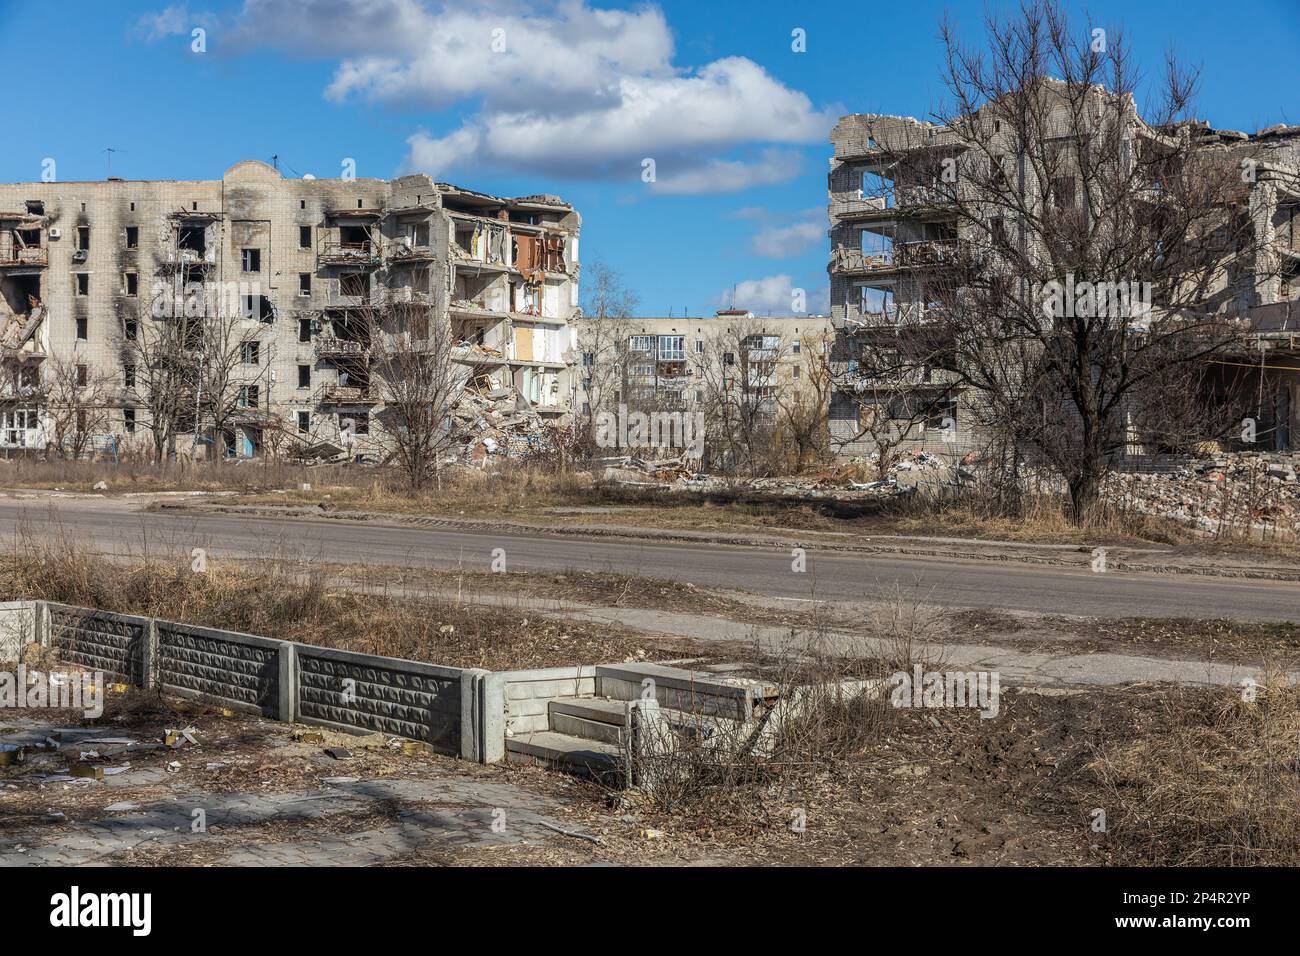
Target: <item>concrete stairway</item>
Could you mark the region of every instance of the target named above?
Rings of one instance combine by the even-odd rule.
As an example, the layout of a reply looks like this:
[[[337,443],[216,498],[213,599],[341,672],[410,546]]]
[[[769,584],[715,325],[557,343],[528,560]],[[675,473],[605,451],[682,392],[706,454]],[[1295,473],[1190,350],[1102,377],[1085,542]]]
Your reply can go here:
[[[547,729],[506,738],[506,756],[511,762],[542,765],[617,786],[628,784],[630,755],[635,749],[631,740],[634,702],[652,697],[659,704],[658,719],[679,736],[709,739],[717,733],[751,729],[775,700],[775,690],[761,681],[661,664],[617,664],[596,667],[596,694],[588,697],[562,696],[547,700]]]

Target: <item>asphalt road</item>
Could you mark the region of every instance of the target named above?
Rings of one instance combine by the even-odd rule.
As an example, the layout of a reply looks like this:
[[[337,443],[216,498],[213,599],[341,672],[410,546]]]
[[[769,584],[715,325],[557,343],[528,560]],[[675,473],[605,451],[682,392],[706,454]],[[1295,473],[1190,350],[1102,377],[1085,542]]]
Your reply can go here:
[[[806,573],[793,573],[789,550],[586,538],[579,531],[563,537],[380,525],[331,519],[307,520],[141,511],[140,504],[118,499],[69,498],[46,501],[0,500],[0,534],[7,549],[20,526],[48,536],[62,536],[72,544],[111,554],[174,554],[202,546],[213,558],[276,557],[363,564],[489,569],[495,548],[503,549],[509,570],[608,571],[688,582],[698,586],[736,587],[777,597],[840,600],[872,598],[900,590],[907,599],[954,607],[975,607],[1096,616],[1210,617],[1283,621],[1300,620],[1300,583],[1199,576],[1090,571],[990,561],[808,552]]]

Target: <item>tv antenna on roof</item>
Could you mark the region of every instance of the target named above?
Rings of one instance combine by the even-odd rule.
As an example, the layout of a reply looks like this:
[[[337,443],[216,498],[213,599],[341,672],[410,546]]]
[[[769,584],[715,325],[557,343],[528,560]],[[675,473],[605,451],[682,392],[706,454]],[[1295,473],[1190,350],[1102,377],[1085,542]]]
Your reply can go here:
[[[122,149],[116,148],[109,146],[100,151],[107,153],[107,177],[112,179],[111,166],[112,154],[116,152],[126,152]]]

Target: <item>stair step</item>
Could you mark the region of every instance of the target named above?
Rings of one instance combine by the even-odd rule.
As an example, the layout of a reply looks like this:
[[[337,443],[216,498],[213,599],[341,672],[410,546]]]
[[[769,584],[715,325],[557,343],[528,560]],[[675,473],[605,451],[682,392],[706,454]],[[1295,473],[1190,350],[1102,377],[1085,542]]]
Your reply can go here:
[[[552,699],[549,703],[549,711],[553,719],[556,714],[570,715],[589,721],[615,725],[621,728],[625,722],[627,702],[600,697],[582,698],[570,697]]]
[[[549,716],[549,726],[552,731],[576,737],[584,738],[620,747],[626,735],[625,728],[621,725],[588,719],[564,712],[552,711]]]
[[[538,764],[600,780],[621,777],[623,769],[619,748],[608,743],[552,731],[546,731],[508,738],[506,744],[508,760],[515,763]]]

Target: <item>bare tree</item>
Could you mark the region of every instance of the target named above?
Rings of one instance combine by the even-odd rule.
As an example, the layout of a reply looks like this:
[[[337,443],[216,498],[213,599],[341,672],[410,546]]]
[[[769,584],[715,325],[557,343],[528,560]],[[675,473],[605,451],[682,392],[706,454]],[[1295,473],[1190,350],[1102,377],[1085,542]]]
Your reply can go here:
[[[47,447],[61,458],[79,459],[92,449],[93,438],[107,434],[110,422],[109,402],[115,378],[75,352],[67,355],[49,357],[44,364],[41,374],[41,400],[45,407],[47,428]]]
[[[626,397],[626,374],[628,359],[628,338],[632,328],[630,320],[637,307],[637,296],[626,287],[620,275],[604,263],[597,261],[584,267],[585,306],[577,340],[577,349],[581,356],[580,374],[587,407],[575,409],[575,425],[580,437],[579,447],[592,448],[596,416],[603,410],[608,411],[617,397]]]
[[[270,371],[273,359],[272,342],[262,339],[262,332],[267,326],[256,317],[241,312],[231,313],[225,309],[218,309],[215,314],[204,318],[199,371],[200,391],[197,402],[201,428],[209,429],[213,448],[221,446],[237,421],[258,413],[256,409],[269,403]]]
[[[828,333],[804,334],[800,340],[798,359],[791,355],[790,381],[783,383],[777,394],[779,446],[789,448],[793,454],[793,465],[796,470],[802,470],[830,457],[830,441],[828,413],[836,380],[828,363],[832,338]]]
[[[937,330],[973,410],[977,427],[1047,465],[1065,481],[1076,521],[1085,521],[1111,463],[1134,438],[1133,411],[1142,395],[1168,394],[1192,367],[1239,344],[1243,327],[1232,317],[1253,277],[1239,266],[1261,262],[1249,210],[1249,186],[1238,156],[1200,144],[1186,116],[1196,84],[1171,58],[1145,119],[1136,109],[1135,73],[1121,32],[1076,29],[1054,3],[1028,0],[1011,19],[988,18],[985,48],[964,47],[948,22],[941,30],[946,56],[945,81],[952,103],[934,116],[936,125],[911,123],[875,136],[910,240],[893,244],[893,268],[924,283],[915,303],[929,326],[922,335],[899,335],[900,361],[918,371],[930,363]],[[1160,441],[1161,423],[1148,415],[1144,427],[1148,441]]]
[[[951,356],[939,341],[920,334],[918,329],[884,328],[865,330],[851,340],[853,355],[829,355],[824,363],[838,400],[852,405],[856,427],[840,441],[869,444],[874,451],[877,479],[884,482],[909,446],[924,439],[927,428],[940,429],[949,440],[955,431],[954,400],[949,384]]]
[[[789,347],[780,335],[768,335],[756,321],[724,322],[702,339],[701,349],[692,354],[692,387],[703,395],[706,440],[712,464],[737,474],[754,475],[765,472],[773,461],[773,435],[778,405],[776,398],[780,384],[778,369]]]
[[[198,360],[201,353],[201,337],[197,327],[184,318],[145,319],[137,321],[129,318],[123,324],[118,345],[125,378],[124,392],[130,405],[142,410],[152,440],[154,459],[160,462],[175,456],[175,437],[185,424],[193,422],[196,388],[198,384]]]
[[[450,412],[462,394],[469,370],[457,362],[460,347],[437,296],[416,296],[410,301],[387,300],[370,308],[372,378],[370,387],[375,398],[382,402],[378,434],[374,436],[389,458],[397,464],[413,492],[423,492],[431,482],[440,483],[440,462],[459,442]]]

